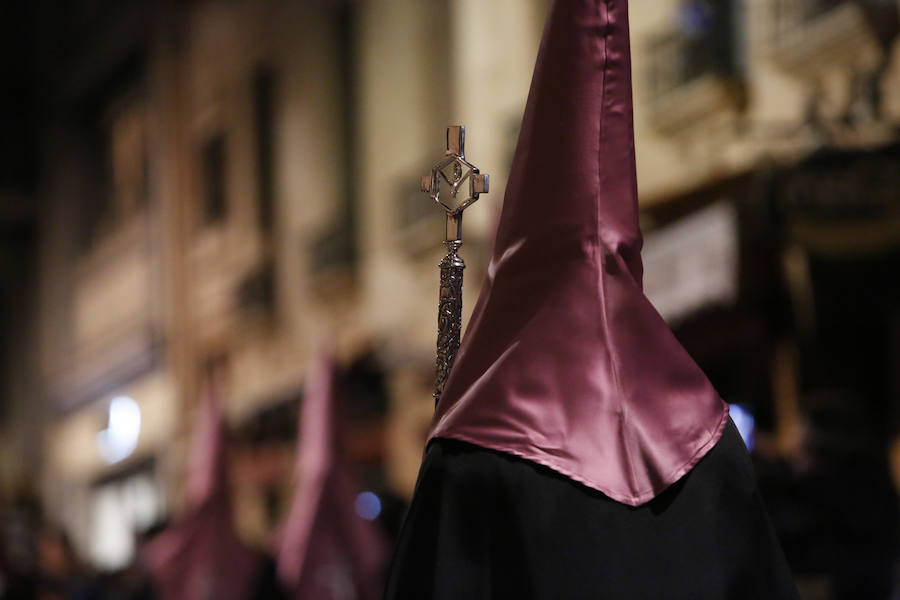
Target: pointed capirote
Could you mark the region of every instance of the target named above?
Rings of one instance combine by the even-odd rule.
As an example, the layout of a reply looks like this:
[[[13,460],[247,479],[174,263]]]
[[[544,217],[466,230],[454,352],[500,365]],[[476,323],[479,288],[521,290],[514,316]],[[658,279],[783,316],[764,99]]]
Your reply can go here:
[[[719,440],[729,413],[725,404],[643,294],[634,147],[628,14],[627,0],[555,0],[544,31],[506,193],[491,262],[464,339],[436,411],[429,438],[454,438],[515,455],[553,469],[620,502],[635,506],[648,501],[688,472]]]
[[[324,349],[315,360],[307,379],[298,430],[296,488],[290,510],[276,550],[279,578],[290,598],[336,600],[349,596],[363,600],[376,598],[381,588],[386,555],[386,546],[377,525],[360,517],[355,510],[355,503],[359,490],[338,450],[340,433],[336,389],[337,372],[330,351]]]
[[[193,510],[221,498],[228,500],[228,490],[225,440],[226,426],[222,404],[222,384],[213,376],[204,384],[188,457],[186,489],[188,510]]]
[[[219,382],[212,377],[205,387],[191,441],[187,467],[187,499],[185,511],[181,518],[149,542],[142,555],[142,560],[152,575],[159,598],[177,598],[181,600],[203,600],[209,598],[236,600],[248,597],[263,567],[263,557],[241,541],[233,525],[232,509],[227,474],[225,439],[226,426],[222,408],[222,390]]]

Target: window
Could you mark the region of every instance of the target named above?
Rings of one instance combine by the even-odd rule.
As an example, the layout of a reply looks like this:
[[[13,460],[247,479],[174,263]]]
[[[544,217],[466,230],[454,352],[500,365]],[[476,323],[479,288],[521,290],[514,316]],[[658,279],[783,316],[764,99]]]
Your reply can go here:
[[[226,184],[227,150],[226,138],[224,134],[219,133],[212,136],[204,143],[201,151],[203,184],[202,220],[204,224],[210,224],[218,222],[225,218],[227,211],[227,188]]]
[[[256,135],[256,148],[258,215],[259,225],[263,231],[270,232],[273,226],[275,207],[274,171],[275,167],[275,95],[276,89],[274,73],[270,68],[260,67],[255,72],[253,82],[253,106]]]
[[[134,102],[129,106],[118,111],[110,120],[109,153],[112,181],[113,209],[117,217],[126,217],[147,206],[149,187],[145,108],[141,102]]]
[[[333,18],[333,31],[339,50],[337,58],[340,77],[340,92],[335,102],[339,103],[342,125],[341,136],[343,152],[341,158],[346,175],[342,180],[341,205],[336,221],[312,241],[313,269],[317,274],[334,269],[355,269],[358,256],[356,233],[357,216],[356,189],[359,184],[355,169],[358,147],[358,126],[355,108],[357,104],[358,93],[356,79],[358,68],[356,40],[357,16],[355,3],[347,2],[336,7]]]
[[[87,90],[76,105],[73,133],[78,141],[69,158],[79,173],[72,191],[79,197],[79,245],[81,250],[88,251],[118,228],[120,224],[147,206],[151,200],[149,178],[150,157],[147,128],[148,111],[146,103],[146,65],[144,53],[139,49],[126,55]]]

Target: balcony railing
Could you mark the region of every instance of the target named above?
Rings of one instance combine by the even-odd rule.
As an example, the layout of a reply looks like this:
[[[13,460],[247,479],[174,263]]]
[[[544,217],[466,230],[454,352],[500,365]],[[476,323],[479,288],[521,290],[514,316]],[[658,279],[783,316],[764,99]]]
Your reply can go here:
[[[270,318],[274,315],[276,306],[276,284],[275,265],[271,259],[263,262],[244,276],[235,289],[236,303],[245,317],[255,317]]]
[[[742,50],[741,37],[735,30],[735,1],[720,1],[713,2],[687,2],[682,8],[676,27],[656,37],[651,41],[649,50],[651,87],[653,97],[658,99],[673,91],[707,75],[722,77],[732,77],[740,75]]]
[[[798,29],[808,25],[840,5],[849,4],[848,0],[770,0],[770,34],[775,39],[782,39]]]
[[[897,32],[898,20],[896,0],[768,0],[765,13],[766,21],[763,37],[772,58],[783,67],[800,75],[817,76],[821,70],[838,64],[852,68],[858,60],[879,52],[878,47],[887,48]]]
[[[743,95],[739,94],[744,68],[744,39],[739,10],[741,3],[737,0],[691,0],[683,3],[673,27],[651,39],[648,49],[649,98],[655,124],[661,129],[668,130],[686,125],[721,108],[738,106]]]
[[[799,29],[808,27],[821,19],[852,6],[862,11],[869,20],[889,18],[893,15],[896,20],[897,4],[896,0],[769,0],[770,35],[776,40],[791,35]]]

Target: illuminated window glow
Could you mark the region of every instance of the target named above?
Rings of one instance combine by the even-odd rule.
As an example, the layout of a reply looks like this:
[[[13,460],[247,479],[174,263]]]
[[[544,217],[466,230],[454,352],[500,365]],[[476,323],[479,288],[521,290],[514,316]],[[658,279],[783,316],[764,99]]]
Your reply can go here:
[[[133,453],[137,445],[141,427],[141,412],[139,406],[132,398],[125,396],[118,396],[111,400],[108,411],[108,427],[97,434],[97,445],[98,451],[105,462],[109,464],[113,464],[125,459]]]

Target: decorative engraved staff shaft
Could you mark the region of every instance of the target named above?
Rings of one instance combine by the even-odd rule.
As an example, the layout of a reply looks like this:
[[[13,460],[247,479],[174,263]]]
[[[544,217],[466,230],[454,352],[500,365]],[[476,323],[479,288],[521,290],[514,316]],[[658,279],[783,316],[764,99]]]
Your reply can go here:
[[[462,221],[463,211],[478,199],[480,193],[489,193],[489,175],[480,173],[479,169],[465,159],[464,147],[465,141],[465,128],[461,126],[447,127],[447,148],[444,157],[433,166],[431,173],[422,177],[421,189],[445,210],[447,219],[445,245],[447,253],[440,263],[440,283],[435,387],[433,397],[436,405],[439,400],[460,344],[462,309],[462,291],[464,262],[457,252],[462,244]],[[442,194],[442,184],[446,184],[448,189]]]

